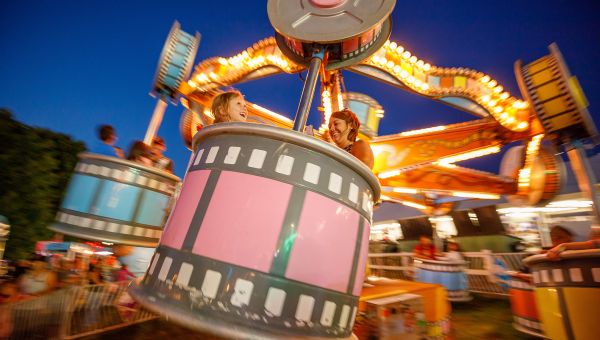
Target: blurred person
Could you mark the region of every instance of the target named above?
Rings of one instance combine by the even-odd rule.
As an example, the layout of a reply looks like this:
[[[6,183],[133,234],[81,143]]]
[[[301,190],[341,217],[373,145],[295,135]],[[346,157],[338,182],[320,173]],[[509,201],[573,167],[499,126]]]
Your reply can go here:
[[[245,100],[241,92],[235,90],[231,90],[226,92],[221,93],[214,97],[211,106],[211,111],[214,115],[215,119],[213,124],[225,122],[246,122],[248,114]]]
[[[360,127],[360,122],[354,112],[348,109],[343,109],[343,110],[332,113],[329,122],[329,135],[332,141],[338,146],[351,154],[371,169],[374,164],[374,158],[373,153],[368,142],[363,140],[357,140],[358,134]]]
[[[63,288],[82,284],[82,280],[81,276],[78,271],[74,267],[74,263],[67,259],[63,259],[60,270],[58,272],[58,287]]]
[[[550,236],[552,243],[552,247],[555,247],[561,244],[565,243],[569,243],[573,241],[573,233],[564,227],[557,225],[551,228],[550,232]]]
[[[96,264],[90,264],[89,267],[88,275],[87,276],[88,280],[88,284],[95,285],[101,284],[105,282],[103,281],[102,276],[102,272],[100,266]]]
[[[93,144],[91,151],[98,154],[124,159],[125,155],[122,149],[116,146],[115,144],[118,138],[115,129],[110,125],[102,125],[97,128],[98,136],[100,140]]]
[[[170,173],[173,173],[173,161],[167,157],[163,154],[166,150],[166,145],[163,139],[159,136],[155,136],[152,143],[151,148],[152,158],[154,167],[159,169],[164,170]]]
[[[152,160],[152,152],[151,147],[146,144],[142,141],[134,141],[129,151],[127,159],[134,162],[138,163],[142,165],[151,167],[155,165]]]
[[[430,259],[435,260],[437,251],[434,244],[433,244],[430,236],[424,234],[419,237],[419,244],[416,245],[413,250],[414,257],[426,259]]]
[[[13,312],[11,308],[2,308],[2,304],[8,304],[20,301],[25,298],[19,292],[19,288],[16,280],[9,280],[0,284],[0,339],[8,339],[12,334],[14,328],[13,321]]]
[[[464,259],[461,253],[460,252],[460,247],[458,243],[452,241],[448,241],[447,244],[447,251],[444,256],[445,259],[451,261],[463,261]]]
[[[115,280],[117,282],[121,281],[125,281],[136,278],[136,276],[128,270],[128,268],[126,264],[122,264],[120,269],[114,272]]]
[[[23,275],[21,277],[19,283],[20,292],[26,295],[39,296],[50,292],[56,288],[57,282],[56,273],[53,272],[47,269],[47,266],[42,257],[37,257],[33,259],[31,268]]]
[[[590,233],[590,239],[586,241],[580,242],[573,242],[563,243],[558,245],[547,251],[546,255],[549,259],[554,260],[559,260],[561,257],[561,253],[568,250],[579,250],[596,249],[600,249],[600,228],[594,227],[592,226]]]

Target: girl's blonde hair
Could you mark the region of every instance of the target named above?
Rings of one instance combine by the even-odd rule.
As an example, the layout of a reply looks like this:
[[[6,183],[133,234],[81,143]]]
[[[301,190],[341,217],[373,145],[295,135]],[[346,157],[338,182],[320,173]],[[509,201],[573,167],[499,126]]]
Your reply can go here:
[[[231,121],[228,111],[228,107],[229,101],[237,97],[237,96],[244,97],[239,91],[235,90],[231,90],[226,92],[221,93],[214,97],[211,106],[211,111],[215,118],[214,123],[228,122]]]

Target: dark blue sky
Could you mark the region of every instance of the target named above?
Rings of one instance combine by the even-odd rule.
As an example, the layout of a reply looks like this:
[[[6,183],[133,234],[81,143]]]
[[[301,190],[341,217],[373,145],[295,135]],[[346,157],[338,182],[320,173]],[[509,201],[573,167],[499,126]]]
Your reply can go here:
[[[266,12],[266,1],[148,1],[30,1],[3,1],[0,7],[0,106],[12,110],[17,119],[25,123],[66,133],[89,144],[95,139],[95,126],[102,123],[112,124],[119,132],[121,147],[128,147],[133,139],[142,139],[156,101],[148,95],[162,46],[173,21],[178,20],[186,32],[200,31],[202,38],[196,62],[212,56],[231,56],[273,33]],[[547,54],[547,46],[553,41],[557,42],[573,74],[577,75],[590,103],[590,110],[596,123],[600,123],[600,1],[569,1],[547,0],[508,1],[434,0],[408,1],[398,0],[393,16],[392,40],[404,46],[416,56],[436,66],[470,67],[489,74],[513,94],[520,98],[513,72],[513,62],[518,59],[528,62]],[[387,111],[379,134],[389,134],[405,130],[468,120],[475,118],[439,104],[346,72],[345,77],[348,90],[366,93],[379,101]],[[282,75],[237,86],[249,100],[292,117],[296,109],[302,85],[297,75]],[[174,159],[178,176],[182,177],[189,155],[180,138],[178,129],[182,108],[169,106],[160,131],[168,146],[167,155]],[[487,158],[471,163],[482,169],[496,171],[498,157]],[[314,106],[308,121],[317,127],[320,123],[320,117]]]

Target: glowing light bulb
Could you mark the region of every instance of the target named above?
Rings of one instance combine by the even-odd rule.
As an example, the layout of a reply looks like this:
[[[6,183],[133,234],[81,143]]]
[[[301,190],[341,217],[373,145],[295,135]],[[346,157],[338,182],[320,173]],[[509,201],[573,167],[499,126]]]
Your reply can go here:
[[[509,97],[509,93],[507,92],[505,92],[500,95],[500,99],[505,100]]]
[[[413,62],[413,64],[417,62],[418,58],[417,57],[413,55],[413,56],[409,58],[411,59],[409,59],[412,64]]]
[[[397,48],[397,44],[396,42],[392,42],[389,44],[389,48],[392,50],[395,50]]]
[[[481,97],[481,101],[484,103],[488,103],[491,99],[489,95],[484,95]]]
[[[419,68],[423,68],[424,64],[423,60],[418,60],[417,63],[416,63]]]
[[[503,87],[502,86],[498,86],[496,87],[495,87],[493,91],[495,92],[493,93],[501,93],[503,91]]]
[[[398,46],[396,49],[396,53],[400,55],[404,52],[404,47],[402,46]]]
[[[402,55],[403,58],[408,59],[410,58],[411,54],[409,51],[404,51],[404,53]]]
[[[431,65],[429,63],[425,63],[423,67],[424,71],[429,71],[431,69]]]
[[[518,129],[522,130],[527,128],[529,124],[527,122],[523,121],[524,122],[519,123],[517,127]]]
[[[486,85],[490,88],[492,88],[497,85],[497,82],[494,80],[492,80]]]
[[[483,84],[484,82],[484,84],[489,82],[490,81],[490,77],[487,75],[483,76],[480,80]]]

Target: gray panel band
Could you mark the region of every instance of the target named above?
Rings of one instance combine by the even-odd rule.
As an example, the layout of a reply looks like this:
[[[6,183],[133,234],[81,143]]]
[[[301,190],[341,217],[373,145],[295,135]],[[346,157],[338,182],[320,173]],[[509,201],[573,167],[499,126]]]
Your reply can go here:
[[[279,236],[271,267],[269,272],[273,275],[284,277],[289,260],[290,254],[293,247],[297,232],[306,194],[306,190],[296,187],[294,187],[292,191],[283,223]]]
[[[221,173],[219,170],[212,170],[210,173],[199,201],[193,217],[191,221],[181,248],[182,251],[191,251],[195,243],[200,227],[208,209],[209,204]],[[187,226],[176,226],[182,228]]]
[[[347,293],[353,293],[354,286],[356,279],[356,273],[358,269],[357,267],[359,262],[360,254],[362,243],[362,238],[364,230],[364,219],[359,217],[359,221],[358,228],[356,242],[354,250],[353,262],[352,264],[351,271],[348,283]]]
[[[265,330],[275,330],[289,334],[331,337],[350,336],[353,322],[352,315],[358,303],[358,297],[279,277],[190,253],[185,253],[162,245],[157,248],[155,255],[158,259],[152,273],[148,273],[142,282],[143,294],[156,300],[156,304],[173,306],[190,315],[198,315],[203,318],[210,317]],[[305,312],[299,312],[302,308],[301,301],[309,299],[314,302],[307,314],[310,320],[298,320]],[[177,280],[183,267],[193,268],[188,282],[178,283]],[[281,304],[280,308],[271,308],[276,302],[270,301],[273,297],[273,291],[278,292],[281,298],[277,303]],[[237,303],[234,294],[246,294],[247,299],[242,303]],[[335,310],[324,308],[325,304],[335,306]],[[243,290],[236,288],[241,283],[245,284]],[[205,283],[213,278],[211,287]],[[328,315],[324,323],[323,313]]]
[[[373,193],[367,181],[343,163],[298,145],[257,136],[239,135],[216,135],[206,139],[198,146],[192,163],[188,171],[207,170],[225,170],[239,172],[263,177],[298,186],[318,193],[345,205],[361,214],[370,222],[372,217]]]

